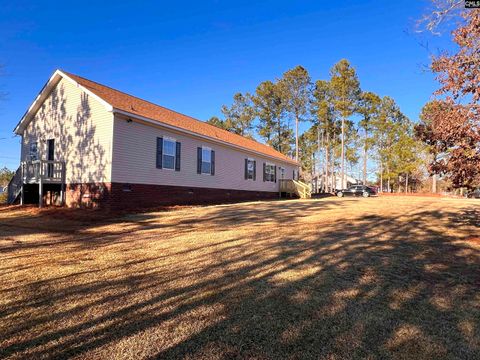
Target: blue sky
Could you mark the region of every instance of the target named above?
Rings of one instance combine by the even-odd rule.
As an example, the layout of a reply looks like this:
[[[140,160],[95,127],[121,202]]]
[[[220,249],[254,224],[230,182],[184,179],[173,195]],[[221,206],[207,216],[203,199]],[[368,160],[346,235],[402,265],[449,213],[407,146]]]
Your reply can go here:
[[[429,42],[430,52],[449,47],[449,35],[438,38],[414,35],[415,22],[429,6],[429,1],[361,1],[355,0],[333,1],[180,1],[174,2],[152,1],[97,1],[67,2],[1,1],[0,25],[0,64],[4,65],[4,73],[0,78],[0,90],[9,93],[0,104],[0,166],[17,167],[19,160],[19,138],[13,138],[12,130],[54,70],[58,68],[80,75],[203,120],[213,115],[220,116],[221,104],[230,104],[234,92],[253,91],[259,82],[280,77],[283,72],[297,65],[302,65],[308,69],[313,79],[327,79],[330,67],[341,58],[347,58],[356,69],[363,89],[393,97],[408,116],[414,120],[436,86],[433,76],[424,69],[429,62],[429,51],[419,44]]]

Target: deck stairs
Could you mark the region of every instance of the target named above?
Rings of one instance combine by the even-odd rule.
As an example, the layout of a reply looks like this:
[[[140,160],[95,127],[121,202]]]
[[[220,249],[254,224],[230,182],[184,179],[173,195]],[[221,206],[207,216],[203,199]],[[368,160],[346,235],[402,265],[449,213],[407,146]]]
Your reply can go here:
[[[23,184],[22,173],[22,166],[20,165],[16,171],[14,175],[10,181],[7,187],[8,191],[7,202],[9,204],[13,204],[20,200],[19,199],[21,194]]]
[[[312,197],[312,190],[311,185],[298,180],[282,179],[280,180],[280,184],[279,191],[281,196],[284,192],[288,196],[292,197],[297,196],[302,199],[307,199]]]

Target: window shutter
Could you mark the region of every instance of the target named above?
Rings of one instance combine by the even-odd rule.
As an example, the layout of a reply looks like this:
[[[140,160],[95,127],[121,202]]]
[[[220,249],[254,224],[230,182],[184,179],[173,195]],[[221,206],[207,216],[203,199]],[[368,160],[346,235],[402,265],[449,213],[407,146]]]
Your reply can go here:
[[[277,166],[274,166],[274,182],[277,182]]]
[[[248,178],[248,159],[246,158],[244,162],[244,177],[246,181]]]
[[[253,179],[255,182],[256,178],[256,160],[254,160],[253,165]]]
[[[292,180],[295,180],[295,169],[293,169],[292,172]]]
[[[263,180],[265,183],[266,179],[266,163],[263,163]]]
[[[202,166],[202,149],[201,147],[197,147],[197,173],[200,174],[201,174]]]
[[[175,171],[180,171],[181,157],[181,144],[180,142],[176,142],[176,148],[175,165]]]
[[[156,167],[160,169],[162,168],[163,154],[163,138],[159,137],[157,137],[156,162]]]
[[[215,151],[213,150],[211,150],[211,175],[214,175],[215,173]]]

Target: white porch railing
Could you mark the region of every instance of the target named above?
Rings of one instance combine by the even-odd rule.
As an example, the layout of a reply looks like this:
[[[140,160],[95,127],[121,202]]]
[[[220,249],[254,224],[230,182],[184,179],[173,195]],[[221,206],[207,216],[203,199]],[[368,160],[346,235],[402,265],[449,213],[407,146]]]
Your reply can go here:
[[[20,203],[23,204],[24,200],[25,184],[38,184],[39,196],[39,207],[43,207],[44,184],[59,184],[61,185],[60,189],[61,203],[65,204],[65,163],[61,161],[37,160],[33,161],[23,161],[20,165],[8,186],[8,203],[15,203],[20,196]]]
[[[64,183],[65,177],[65,163],[60,161],[37,160],[33,161],[25,161],[21,163],[23,183],[29,184],[30,183]]]

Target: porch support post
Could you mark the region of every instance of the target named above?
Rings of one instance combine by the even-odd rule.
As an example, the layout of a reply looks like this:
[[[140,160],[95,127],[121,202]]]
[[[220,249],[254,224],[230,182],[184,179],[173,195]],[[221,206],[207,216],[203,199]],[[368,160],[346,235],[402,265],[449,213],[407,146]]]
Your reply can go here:
[[[61,205],[64,206],[65,206],[65,193],[66,189],[65,178],[66,178],[65,173],[65,163],[61,163],[61,193],[60,191],[61,199]]]
[[[43,206],[43,183],[42,178],[40,178],[39,183],[39,208],[42,208]]]
[[[60,194],[61,198],[61,206],[64,206],[65,205],[65,201],[64,197],[65,193],[64,187],[65,189],[65,185],[62,181]]]
[[[40,161],[38,174],[39,180],[39,208],[42,208],[43,206],[43,170],[42,172],[43,167],[41,162]]]
[[[38,184],[38,207],[43,207],[43,182],[41,178]]]
[[[20,193],[20,205],[24,205],[24,188],[25,184],[24,177],[24,164],[22,161],[21,166],[21,177],[20,186],[21,186]]]

